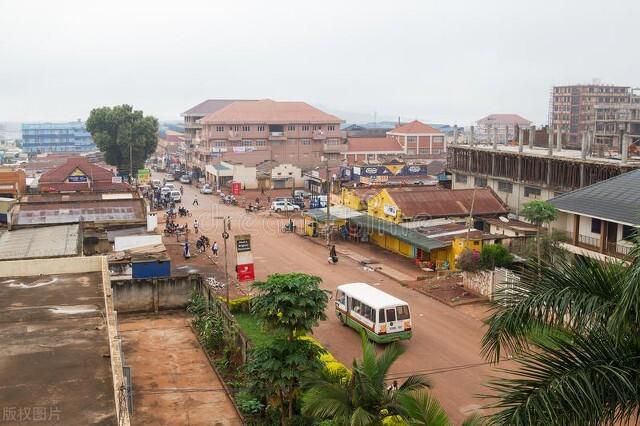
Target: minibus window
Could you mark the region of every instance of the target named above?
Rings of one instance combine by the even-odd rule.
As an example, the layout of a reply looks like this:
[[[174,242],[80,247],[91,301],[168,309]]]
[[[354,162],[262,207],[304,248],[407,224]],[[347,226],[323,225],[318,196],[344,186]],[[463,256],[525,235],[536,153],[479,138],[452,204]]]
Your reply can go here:
[[[385,313],[384,309],[381,309],[379,310],[378,323],[385,323]]]
[[[391,322],[396,321],[396,313],[395,309],[391,308],[393,309],[387,309],[386,313],[387,317],[387,322]]]
[[[397,316],[398,320],[404,320],[409,319],[409,311],[408,306],[399,306],[395,309],[397,309]]]

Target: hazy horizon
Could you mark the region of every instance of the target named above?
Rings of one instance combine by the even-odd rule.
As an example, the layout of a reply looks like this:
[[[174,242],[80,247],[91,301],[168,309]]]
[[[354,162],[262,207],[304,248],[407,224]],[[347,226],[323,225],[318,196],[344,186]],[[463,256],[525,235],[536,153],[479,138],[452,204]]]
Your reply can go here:
[[[1,2],[0,6],[0,53],[4,61],[0,71],[0,122],[85,120],[93,107],[126,103],[164,120],[175,120],[185,110],[207,98],[265,98],[304,101],[333,113],[342,112],[364,117],[381,120],[418,119],[428,122],[467,125],[491,113],[515,113],[540,124],[546,123],[550,88],[557,84],[589,83],[597,77],[602,83],[639,86],[640,55],[633,54],[634,26],[623,22],[622,17],[639,15],[640,2],[620,1],[512,2],[500,1],[470,2],[402,1],[393,3],[378,1],[331,1],[310,5],[289,0],[276,2],[187,1],[178,3],[144,1],[93,3],[74,1]]]

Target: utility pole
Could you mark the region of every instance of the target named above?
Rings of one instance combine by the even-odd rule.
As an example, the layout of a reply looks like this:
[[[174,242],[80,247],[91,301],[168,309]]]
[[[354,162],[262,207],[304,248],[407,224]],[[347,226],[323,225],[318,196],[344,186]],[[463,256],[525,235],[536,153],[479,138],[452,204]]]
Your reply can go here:
[[[130,183],[133,183],[133,170],[132,153],[132,143],[130,140],[130,146],[129,144],[130,152]]]
[[[230,228],[230,217],[223,217],[223,231],[222,235],[224,243],[225,257],[225,275],[226,297],[226,303],[228,308],[230,306],[230,302],[229,287],[230,287],[228,270],[228,252],[227,247],[228,249],[227,242],[229,235],[228,231]]]
[[[331,242],[331,231],[332,225],[330,219],[330,200],[332,181],[329,174],[329,162],[327,158],[326,168],[327,190],[326,212],[327,220],[327,246],[329,246]]]

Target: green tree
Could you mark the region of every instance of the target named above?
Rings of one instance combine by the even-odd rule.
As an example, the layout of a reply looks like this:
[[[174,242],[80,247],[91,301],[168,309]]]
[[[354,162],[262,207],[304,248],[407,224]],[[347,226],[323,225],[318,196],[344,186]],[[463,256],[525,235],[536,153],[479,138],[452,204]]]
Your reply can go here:
[[[302,375],[320,368],[319,355],[324,352],[312,341],[299,338],[312,332],[313,327],[317,326],[320,320],[326,319],[325,309],[328,301],[327,293],[320,289],[321,278],[300,273],[270,275],[266,281],[253,283],[253,288],[259,291],[252,301],[251,308],[252,313],[260,318],[262,325],[277,335],[276,339],[255,349],[252,353],[249,368],[249,375],[267,395],[269,400],[280,412],[280,420],[283,426],[287,419],[293,417],[297,401],[300,395]]]
[[[296,336],[302,336],[312,331],[313,327],[317,326],[321,320],[326,319],[325,308],[328,301],[327,293],[319,288],[321,278],[315,276],[299,273],[291,273],[287,274],[271,274],[265,282],[254,282],[253,288],[259,291],[258,295],[253,298],[251,309],[253,314],[261,318],[263,325],[270,330],[282,331],[286,334],[289,340],[293,340]]]
[[[497,267],[505,267],[510,265],[513,261],[513,257],[507,248],[500,244],[488,244],[483,246],[480,256],[480,263],[483,269],[493,269]]]
[[[539,200],[534,200],[524,204],[520,214],[536,226],[537,230],[536,241],[536,247],[537,251],[536,256],[538,260],[538,264],[540,265],[541,257],[541,241],[540,239],[541,229],[543,225],[551,222],[557,218],[557,209],[547,201]]]
[[[86,126],[98,148],[105,154],[105,161],[109,164],[117,167],[120,172],[129,172],[132,165],[134,176],[137,170],[144,167],[144,163],[155,150],[157,145],[158,121],[154,116],[144,116],[142,111],[135,110],[129,105],[120,105],[112,107],[101,107],[92,110],[87,121]]]
[[[491,417],[491,424],[503,425],[563,424],[570,425],[620,424],[636,419],[640,409],[640,249],[636,245],[629,258],[630,265],[609,262],[603,263],[589,258],[577,257],[573,261],[560,258],[553,264],[543,262],[539,268],[533,263],[521,273],[520,281],[495,294],[493,312],[488,320],[488,329],[483,339],[483,354],[491,360],[497,363],[505,353],[514,356],[519,365],[505,378],[497,379],[489,384],[497,401],[493,406],[501,411]]]
[[[367,340],[363,333],[362,338],[362,359],[353,361],[351,378],[346,381],[326,371],[318,378],[310,382],[310,386],[303,396],[303,414],[322,419],[331,419],[335,425],[381,425],[385,418],[393,420],[397,415],[404,420],[410,412],[418,413],[422,416],[428,412],[434,422],[428,424],[436,426],[444,423],[436,423],[442,416],[442,411],[435,400],[429,399],[432,408],[421,407],[421,394],[415,394],[411,392],[423,390],[430,385],[425,376],[417,375],[411,376],[396,390],[387,389],[385,378],[394,362],[402,355],[404,349],[396,344],[387,345],[380,355],[376,355],[374,344]]]

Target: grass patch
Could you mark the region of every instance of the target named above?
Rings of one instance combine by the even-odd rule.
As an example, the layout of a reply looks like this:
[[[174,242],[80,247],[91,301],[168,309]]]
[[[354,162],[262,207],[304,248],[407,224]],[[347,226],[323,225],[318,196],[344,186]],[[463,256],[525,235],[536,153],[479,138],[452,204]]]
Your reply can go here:
[[[243,332],[249,339],[253,345],[258,346],[266,344],[273,340],[273,335],[266,332],[260,325],[257,318],[248,313],[238,313],[233,314],[239,326]]]

